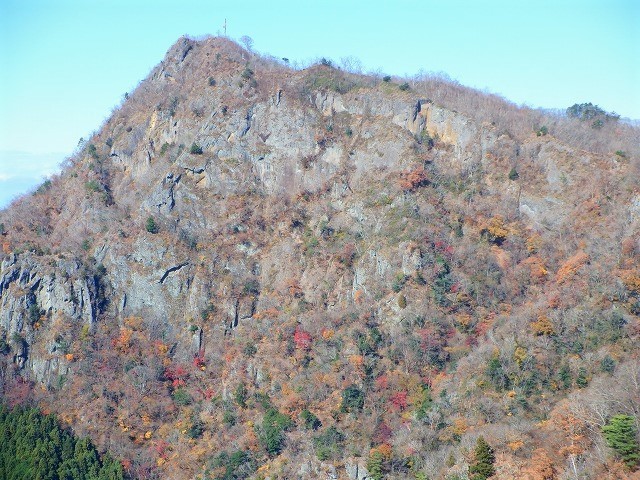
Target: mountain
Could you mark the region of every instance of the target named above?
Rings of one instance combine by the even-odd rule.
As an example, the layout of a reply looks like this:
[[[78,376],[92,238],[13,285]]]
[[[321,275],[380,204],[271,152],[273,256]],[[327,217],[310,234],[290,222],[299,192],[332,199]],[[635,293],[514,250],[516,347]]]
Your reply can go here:
[[[326,60],[301,71],[281,61],[253,53],[224,38],[180,39],[105,123],[50,181],[1,212],[2,251],[0,273],[0,371],[4,402],[36,404],[118,459],[133,478],[294,478],[405,479],[466,478],[471,464],[475,478],[602,478],[633,478],[640,411],[640,365],[637,348],[640,332],[640,130],[603,112],[591,117],[552,114],[521,107],[434,76],[408,80],[361,75],[337,69]],[[571,112],[592,111],[582,105]]]

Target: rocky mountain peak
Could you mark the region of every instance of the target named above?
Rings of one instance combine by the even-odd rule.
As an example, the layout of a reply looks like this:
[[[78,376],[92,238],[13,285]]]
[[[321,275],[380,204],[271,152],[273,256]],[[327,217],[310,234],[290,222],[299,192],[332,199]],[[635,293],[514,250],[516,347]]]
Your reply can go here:
[[[567,471],[568,421],[580,432],[580,451],[573,454],[586,475],[619,471],[614,459],[602,455],[599,419],[619,413],[638,415],[633,406],[640,391],[622,386],[638,373],[634,346],[640,332],[638,130],[613,120],[596,129],[579,121],[521,107],[436,77],[401,79],[356,74],[324,62],[302,70],[243,49],[226,38],[181,39],[91,138],[65,164],[62,173],[0,213],[3,249],[0,271],[0,370],[4,397],[13,402],[28,397],[60,413],[68,423],[127,461],[132,475],[142,478],[379,478],[425,478],[425,472],[466,473],[476,439],[481,433],[497,451],[498,478],[515,478],[538,467],[528,452],[533,451],[555,472]],[[608,402],[605,395],[615,395],[628,403]]]

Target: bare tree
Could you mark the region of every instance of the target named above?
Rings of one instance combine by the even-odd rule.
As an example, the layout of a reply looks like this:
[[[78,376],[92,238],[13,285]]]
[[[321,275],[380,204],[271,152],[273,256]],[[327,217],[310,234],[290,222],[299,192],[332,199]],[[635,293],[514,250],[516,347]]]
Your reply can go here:
[[[240,42],[244,45],[247,50],[251,51],[254,43],[253,39],[250,36],[244,35],[240,38]]]
[[[357,58],[353,56],[348,56],[340,58],[340,65],[344,70],[349,72],[358,74],[362,73],[362,62]]]

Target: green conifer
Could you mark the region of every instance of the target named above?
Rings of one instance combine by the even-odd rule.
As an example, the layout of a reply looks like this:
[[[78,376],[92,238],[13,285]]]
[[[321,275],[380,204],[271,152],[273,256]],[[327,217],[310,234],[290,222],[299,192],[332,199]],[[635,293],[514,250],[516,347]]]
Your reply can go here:
[[[602,430],[607,444],[620,456],[627,467],[632,468],[636,467],[640,462],[640,446],[637,440],[637,433],[634,417],[628,415],[620,414],[612,417],[608,424],[603,427]]]
[[[494,469],[495,457],[494,452],[492,448],[481,435],[477,441],[474,454],[474,460],[469,468],[470,480],[485,480],[495,474],[495,467]]]

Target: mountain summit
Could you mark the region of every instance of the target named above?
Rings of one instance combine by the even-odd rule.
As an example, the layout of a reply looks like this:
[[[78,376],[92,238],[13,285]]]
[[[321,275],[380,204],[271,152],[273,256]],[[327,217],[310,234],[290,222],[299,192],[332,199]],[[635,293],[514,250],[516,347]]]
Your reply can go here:
[[[180,479],[295,478],[403,479],[472,478],[627,478],[639,463],[619,448],[619,434],[637,446],[640,397],[640,238],[639,131],[606,113],[587,119],[526,109],[437,77],[405,79],[361,75],[336,68],[326,59],[304,70],[290,69],[286,62],[258,55],[224,38],[180,39],[107,121],[64,165],[62,172],[0,213],[0,374],[5,402],[37,404],[120,460],[131,477]]]

